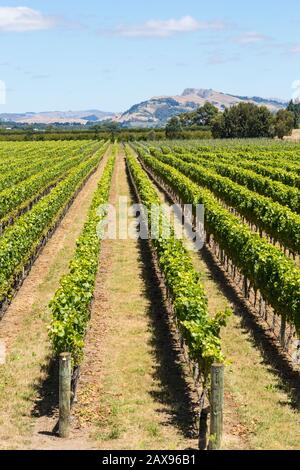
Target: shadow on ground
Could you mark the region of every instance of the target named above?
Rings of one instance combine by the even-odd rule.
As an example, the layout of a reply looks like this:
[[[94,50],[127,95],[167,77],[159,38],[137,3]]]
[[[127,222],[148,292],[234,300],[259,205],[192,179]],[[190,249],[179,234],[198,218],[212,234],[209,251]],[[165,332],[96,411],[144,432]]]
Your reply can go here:
[[[195,393],[187,377],[180,348],[172,327],[170,318],[167,311],[159,281],[153,260],[148,240],[144,240],[138,239],[139,251],[142,274],[146,287],[144,294],[149,301],[149,309],[148,313],[150,322],[151,334],[151,345],[155,359],[156,368],[153,373],[154,378],[159,380],[160,386],[159,390],[150,392],[153,397],[156,401],[164,406],[162,411],[168,416],[169,423],[177,427],[182,433],[185,438],[197,438],[197,415]],[[127,170],[128,180],[133,199],[136,200],[135,192]]]
[[[161,386],[159,390],[151,393],[155,400],[164,405],[163,412],[169,416],[170,423],[177,426],[186,438],[197,438],[196,423],[196,406],[195,397],[191,386],[188,382],[179,345],[171,325],[169,316],[167,312],[159,282],[152,259],[151,252],[147,240],[139,240],[140,259],[143,276],[146,286],[145,296],[150,300],[148,313],[152,335],[151,344],[155,358],[156,369],[154,371],[154,377],[159,380]]]
[[[31,413],[33,417],[39,418],[42,417],[54,417],[58,415],[59,391],[59,384],[58,380],[59,374],[59,369],[58,360],[50,359],[49,363],[45,366],[43,372],[47,377],[36,386],[37,394],[37,398],[35,402]],[[58,430],[57,423],[53,429],[52,433],[56,434]],[[47,432],[46,434],[52,434]]]

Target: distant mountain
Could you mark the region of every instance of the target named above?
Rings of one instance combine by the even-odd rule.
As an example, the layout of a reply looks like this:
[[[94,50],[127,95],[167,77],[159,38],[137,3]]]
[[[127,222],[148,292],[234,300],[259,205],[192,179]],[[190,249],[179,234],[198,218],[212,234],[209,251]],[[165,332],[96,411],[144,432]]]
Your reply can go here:
[[[58,111],[50,112],[43,112],[39,113],[29,112],[21,114],[0,114],[0,120],[5,121],[11,121],[21,123],[33,124],[36,123],[43,124],[64,123],[77,123],[84,124],[91,121],[96,122],[105,120],[110,119],[116,115],[110,112],[105,112],[97,110],[88,110],[86,111],[72,111],[62,112]]]
[[[180,96],[166,96],[154,97],[133,106],[126,112],[116,117],[115,120],[124,126],[129,127],[156,127],[165,125],[168,119],[175,115],[192,111],[196,109],[207,101],[216,106],[219,110],[223,111],[226,107],[230,107],[242,102],[247,102],[267,106],[273,112],[286,107],[287,103],[278,99],[268,99],[257,97],[237,96],[215,91],[211,89],[204,89],[186,88]]]
[[[155,127],[164,126],[170,117],[195,110],[207,101],[213,104],[221,111],[236,104],[243,102],[248,102],[260,105],[265,105],[273,112],[286,107],[287,103],[279,99],[272,98],[268,99],[257,97],[240,96],[227,94],[209,89],[204,89],[186,88],[180,96],[158,96],[134,105],[128,110],[121,114],[96,110],[76,111],[71,111],[63,112],[59,111],[35,113],[31,112],[15,114],[0,114],[0,121],[10,121],[31,124],[78,123],[83,124],[100,122],[106,120],[112,120],[119,123],[125,127]]]

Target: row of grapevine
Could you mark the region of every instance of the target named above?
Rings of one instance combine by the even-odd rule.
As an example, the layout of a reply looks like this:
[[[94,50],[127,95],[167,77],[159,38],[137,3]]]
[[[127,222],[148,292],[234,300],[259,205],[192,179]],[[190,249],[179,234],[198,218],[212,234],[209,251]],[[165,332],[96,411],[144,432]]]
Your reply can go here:
[[[78,156],[82,153],[88,153],[89,149],[91,154],[96,151],[99,145],[95,146],[95,143],[89,142],[82,146],[71,146],[65,145],[59,146],[56,142],[56,145],[51,147],[51,151],[43,152],[42,148],[34,154],[30,154],[30,156],[24,160],[15,157],[13,165],[7,165],[1,170],[0,168],[0,192],[22,182],[23,181],[40,172],[45,172],[45,168],[46,168],[67,159]]]
[[[200,144],[197,141],[185,144],[174,144],[178,149],[187,150],[192,153],[202,155],[214,153],[220,157],[241,159],[254,161],[258,162],[273,161],[273,160],[293,163],[299,165],[300,157],[299,150],[295,142],[288,143],[286,142],[265,141],[251,140],[248,141],[243,139],[239,140],[233,139],[229,139],[225,141],[223,140],[208,141],[207,145]]]
[[[75,157],[71,158],[60,159],[60,162],[57,164],[55,159],[53,166],[51,162],[47,165],[47,172],[45,172],[45,160],[42,166],[43,171],[40,172],[26,179],[20,183],[4,191],[0,192],[0,233],[8,223],[14,221],[16,217],[26,209],[31,207],[32,203],[38,199],[55,186],[58,182],[67,177],[68,173],[76,166],[85,160],[91,158],[91,151],[90,147],[87,147],[84,152],[78,153]],[[107,146],[103,146],[101,151],[103,154]]]
[[[256,173],[282,183],[286,185],[295,187],[300,190],[300,168],[293,168],[297,171],[292,171],[292,167],[290,167],[290,172],[284,168],[284,164],[282,164],[282,168],[279,168],[278,162],[272,163],[277,166],[268,166],[262,163],[250,162],[246,160],[240,159],[238,161],[238,165],[245,169],[253,171]],[[225,159],[222,161],[225,162]],[[237,164],[237,161],[234,162]]]
[[[295,326],[296,330],[300,333],[300,271],[292,260],[288,259],[284,254],[254,233],[235,216],[222,207],[211,191],[201,188],[180,172],[172,167],[150,156],[141,151],[140,157],[145,164],[169,185],[184,203],[205,204],[205,228],[208,236],[212,236],[236,266],[250,282],[255,291],[260,291],[264,299],[273,307],[274,311]]]
[[[200,282],[198,274],[193,267],[191,259],[181,240],[176,239],[174,232],[170,227],[170,238],[157,237],[151,241],[173,306],[175,316],[178,320],[183,337],[187,345],[191,358],[199,363],[205,380],[208,376],[211,364],[215,361],[222,362],[224,358],[221,349],[221,342],[219,336],[220,328],[226,324],[227,311],[218,313],[214,319],[209,316],[207,304],[207,298],[203,286]],[[154,233],[161,233],[161,226],[167,223],[163,215],[154,222],[151,217],[151,209],[153,205],[160,205],[160,200],[154,186],[130,150],[127,146],[126,151],[127,165],[141,203],[148,209],[148,226],[153,229],[153,222],[157,225],[154,229]]]
[[[277,242],[294,253],[300,254],[300,216],[286,207],[274,202],[269,198],[258,194],[234,182],[227,177],[223,177],[213,170],[208,169],[201,164],[192,163],[188,163],[171,155],[162,154],[155,150],[155,157],[164,162],[173,166],[178,169],[184,174],[200,185],[208,188],[217,196],[228,205],[234,208],[252,224],[254,224],[262,231],[264,231]]]
[[[221,155],[211,152],[204,155],[202,154],[198,155],[198,159],[205,158],[211,161],[236,165],[240,166],[245,169],[251,170],[261,175],[289,186],[300,187],[300,166],[285,159],[278,160],[273,155],[272,157],[268,156],[266,160],[262,159],[257,161],[256,160],[248,159],[248,157],[241,157],[235,154],[229,155]],[[194,157],[198,154],[190,156]]]
[[[171,151],[177,154],[184,154],[197,159],[202,158],[214,162],[220,162],[244,166],[249,169],[256,171],[256,166],[263,168],[270,173],[263,175],[286,184],[290,184],[290,180],[295,178],[297,180],[300,174],[300,163],[297,157],[298,153],[296,148],[290,156],[284,155],[278,155],[272,152],[265,155],[258,150],[254,144],[251,144],[251,150],[240,152],[236,151],[233,142],[231,149],[222,149],[217,150],[212,147],[200,147],[195,146],[189,147],[188,144],[179,146],[170,144],[166,145],[164,144],[160,145],[161,149],[167,153]],[[280,173],[283,172],[283,179],[281,179]],[[287,174],[292,173],[291,178]],[[283,180],[286,176],[287,181]]]
[[[69,273],[62,278],[60,282],[60,286],[50,304],[52,315],[52,319],[49,332],[53,347],[54,353],[58,355],[63,352],[69,352],[72,356],[73,366],[78,366],[82,358],[85,334],[90,315],[90,307],[93,296],[96,276],[97,272],[100,248],[100,241],[97,232],[97,227],[106,214],[102,211],[101,215],[98,210],[99,206],[108,202],[109,193],[117,150],[117,146],[115,145],[112,154],[108,160],[100,180],[91,205],[86,222],[77,243],[75,252],[69,266]]]
[[[300,194],[297,188],[288,186],[282,183],[258,174],[253,171],[241,168],[241,167],[218,161],[211,161],[207,158],[201,158],[183,153],[180,158],[189,162],[198,162],[209,168],[212,168],[220,174],[220,175],[228,177],[235,182],[244,186],[251,190],[263,195],[271,198],[275,201],[290,208],[293,211],[300,213]]]
[[[16,221],[11,227],[8,227],[4,234],[0,239],[0,310],[4,308],[21,281],[25,272],[29,270],[33,260],[51,232],[54,230],[56,225],[73,199],[76,193],[84,183],[89,176],[97,167],[102,154],[96,153],[93,157],[88,160],[81,163],[78,167],[71,171],[67,178],[60,183],[46,196],[39,201],[31,210],[20,217]]]
[[[78,154],[82,148],[89,146],[92,148],[92,142],[86,141],[82,146],[77,143],[70,146],[69,142],[65,143],[55,143],[51,142],[52,145],[42,145],[33,147],[29,146],[26,151],[16,148],[11,152],[9,157],[0,159],[0,182],[2,185],[2,180],[17,173],[19,178],[23,175],[20,170],[23,169],[26,178],[27,171],[31,171],[32,167],[39,164],[51,161],[58,158],[65,158],[67,154],[72,155]]]

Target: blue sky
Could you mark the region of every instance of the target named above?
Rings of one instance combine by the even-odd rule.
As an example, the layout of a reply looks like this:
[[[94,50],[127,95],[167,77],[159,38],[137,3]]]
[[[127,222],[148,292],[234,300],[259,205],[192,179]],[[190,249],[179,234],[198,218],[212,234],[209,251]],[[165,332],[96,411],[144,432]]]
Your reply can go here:
[[[288,0],[284,2],[265,0],[254,0],[242,3],[235,0],[215,0],[210,2],[199,0],[172,1],[168,0],[152,0],[146,3],[135,0],[114,0],[110,2],[91,0],[11,1],[0,1],[0,79],[7,84],[7,103],[0,105],[0,112],[15,112],[53,110],[75,110],[96,108],[108,111],[124,111],[133,104],[153,96],[168,94],[180,94],[186,87],[208,88],[240,95],[256,95],[289,99],[292,94],[292,82],[300,79],[300,1]]]

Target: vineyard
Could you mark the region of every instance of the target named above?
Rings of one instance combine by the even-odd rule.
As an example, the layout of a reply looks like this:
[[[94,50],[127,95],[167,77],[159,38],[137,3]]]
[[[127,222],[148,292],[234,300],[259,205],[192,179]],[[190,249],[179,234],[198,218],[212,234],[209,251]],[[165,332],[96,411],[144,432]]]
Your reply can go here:
[[[82,140],[78,141],[0,142],[0,440],[2,449],[202,449],[300,449],[300,146],[292,142],[262,141],[164,141],[121,143]],[[201,236],[202,246],[192,249],[187,230]],[[175,205],[183,212],[170,218],[167,211]],[[119,206],[126,199],[126,237],[123,232],[125,217]],[[184,237],[177,237],[177,229],[185,223]],[[197,220],[199,206],[204,207],[203,220]]]

